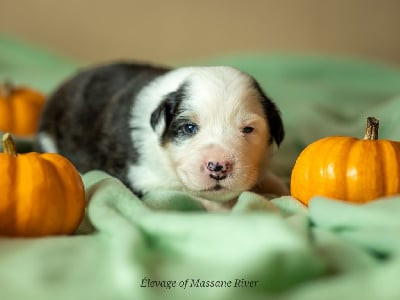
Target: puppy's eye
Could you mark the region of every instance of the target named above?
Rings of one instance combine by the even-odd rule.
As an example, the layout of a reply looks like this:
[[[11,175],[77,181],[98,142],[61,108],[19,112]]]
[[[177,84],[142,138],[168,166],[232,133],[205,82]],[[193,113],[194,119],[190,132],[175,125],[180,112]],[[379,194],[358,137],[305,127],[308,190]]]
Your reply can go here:
[[[182,128],[181,128],[184,133],[188,135],[193,135],[197,133],[198,131],[198,125],[197,125],[193,123],[187,123],[183,125]]]
[[[249,126],[247,126],[243,128],[242,131],[243,134],[249,134],[254,131],[254,128]]]

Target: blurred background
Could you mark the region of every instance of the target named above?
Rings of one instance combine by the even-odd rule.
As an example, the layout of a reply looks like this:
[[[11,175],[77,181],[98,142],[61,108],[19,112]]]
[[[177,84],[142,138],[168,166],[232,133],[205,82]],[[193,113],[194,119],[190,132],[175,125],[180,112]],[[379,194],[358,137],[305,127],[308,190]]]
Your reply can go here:
[[[120,58],[142,60],[169,64],[225,55],[233,55],[241,53],[297,53],[331,55],[357,57],[380,61],[390,64],[400,65],[400,0],[392,0],[212,0],[193,1],[189,0],[115,0],[111,1],[77,0],[60,1],[54,0],[0,0],[0,34],[24,40],[63,56],[85,63],[103,62]]]

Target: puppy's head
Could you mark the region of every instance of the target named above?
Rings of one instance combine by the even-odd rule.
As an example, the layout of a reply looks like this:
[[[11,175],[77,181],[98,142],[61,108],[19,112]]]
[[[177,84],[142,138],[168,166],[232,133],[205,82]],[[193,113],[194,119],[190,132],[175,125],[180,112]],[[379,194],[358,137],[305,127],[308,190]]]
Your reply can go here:
[[[262,168],[266,166],[270,144],[274,142],[279,146],[284,136],[283,126],[279,112],[273,102],[267,97],[258,84],[252,77],[233,68],[225,67],[208,67],[204,68],[195,68],[178,89],[168,94],[151,116],[151,125],[160,138],[160,142],[177,176],[186,190],[208,199],[222,201],[231,199],[242,192],[255,186],[261,176]]]

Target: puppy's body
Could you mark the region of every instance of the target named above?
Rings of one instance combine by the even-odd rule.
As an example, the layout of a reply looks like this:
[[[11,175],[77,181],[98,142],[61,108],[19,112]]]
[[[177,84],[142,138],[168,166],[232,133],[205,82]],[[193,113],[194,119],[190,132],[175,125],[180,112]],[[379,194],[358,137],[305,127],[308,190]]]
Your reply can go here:
[[[103,170],[118,178],[135,192],[141,194],[156,189],[182,190],[210,200],[225,201],[233,199],[243,191],[256,188],[263,192],[287,194],[287,187],[268,171],[269,152],[273,140],[279,145],[283,138],[283,125],[276,107],[265,95],[255,80],[250,76],[230,67],[194,67],[171,69],[142,65],[121,63],[103,66],[83,71],[65,83],[50,97],[42,118],[37,144],[37,151],[57,152],[69,158],[82,173],[96,168]]]

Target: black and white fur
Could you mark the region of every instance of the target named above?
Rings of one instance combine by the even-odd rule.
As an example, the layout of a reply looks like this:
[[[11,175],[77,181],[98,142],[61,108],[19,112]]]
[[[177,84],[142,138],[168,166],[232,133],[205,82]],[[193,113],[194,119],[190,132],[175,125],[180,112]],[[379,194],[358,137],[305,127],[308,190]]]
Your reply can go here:
[[[43,114],[36,144],[36,151],[60,153],[70,159],[81,173],[96,169],[103,170],[118,178],[139,195],[157,189],[186,191],[198,197],[222,202],[234,199],[244,190],[284,194],[288,192],[286,186],[268,170],[272,145],[281,143],[284,136],[283,124],[277,107],[264,93],[254,78],[234,68],[228,67],[189,67],[174,69],[127,63],[117,63],[84,70],[60,86],[49,99]]]

